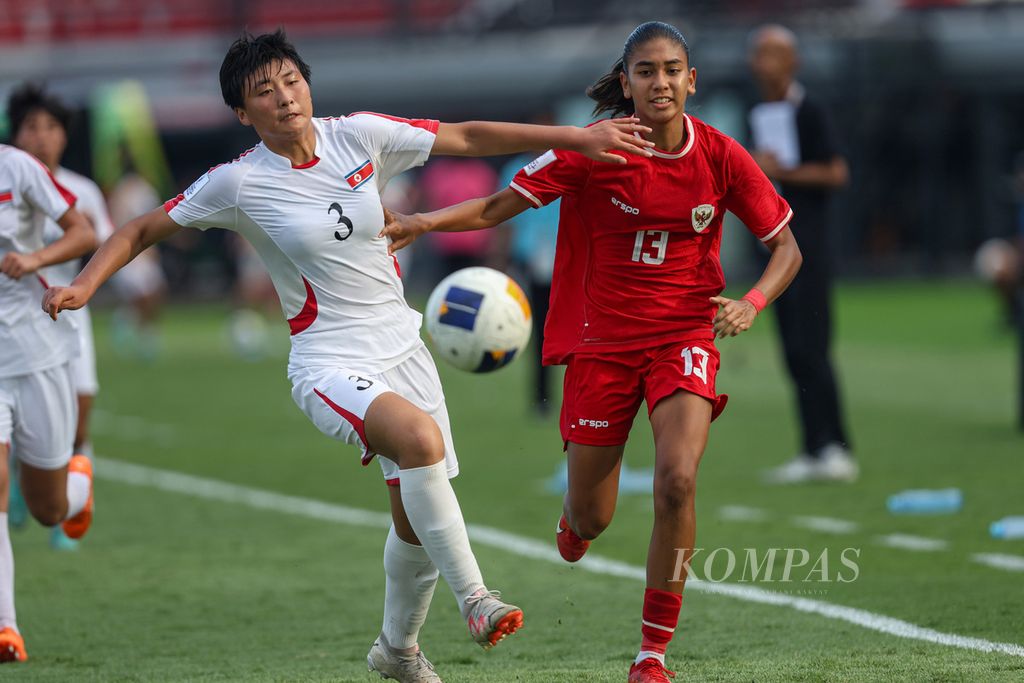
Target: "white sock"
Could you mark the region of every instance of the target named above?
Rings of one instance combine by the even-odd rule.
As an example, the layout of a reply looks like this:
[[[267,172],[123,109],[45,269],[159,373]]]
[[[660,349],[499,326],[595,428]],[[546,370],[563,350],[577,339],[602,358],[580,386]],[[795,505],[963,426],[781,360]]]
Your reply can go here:
[[[7,512],[0,512],[0,629],[9,627],[17,631],[14,597],[14,560],[9,536]]]
[[[68,510],[65,520],[73,517],[83,510],[87,504],[91,488],[91,479],[86,474],[79,472],[69,472],[67,478],[67,488]]]
[[[478,565],[471,549],[460,507],[447,475],[447,465],[443,460],[430,466],[400,470],[399,474],[402,502],[413,529],[431,559],[452,590],[464,617],[466,613],[466,599],[476,592],[485,588]]]
[[[658,660],[664,667],[665,663],[665,655],[663,654],[650,651],[640,651],[635,660],[635,663],[638,664],[644,660],[649,658]]]
[[[422,546],[413,545],[400,539],[392,525],[387,538],[384,553],[384,564],[386,579],[383,632],[389,646],[397,650],[408,650],[416,647],[419,632],[426,618],[439,573]]]

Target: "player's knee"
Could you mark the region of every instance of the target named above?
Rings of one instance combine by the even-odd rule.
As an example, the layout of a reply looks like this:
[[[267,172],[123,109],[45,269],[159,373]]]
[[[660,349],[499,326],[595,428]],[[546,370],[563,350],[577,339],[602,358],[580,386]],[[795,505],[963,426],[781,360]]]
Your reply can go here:
[[[678,467],[660,475],[655,485],[655,506],[656,514],[676,516],[687,507],[693,504],[696,486],[696,469]]]
[[[66,501],[50,500],[39,501],[26,499],[26,505],[33,518],[37,520],[42,526],[51,527],[63,522],[67,511],[67,506]]]
[[[613,512],[599,509],[592,507],[588,507],[572,514],[572,523],[573,531],[581,538],[585,540],[592,540],[598,537],[610,525],[613,516]]]
[[[403,450],[401,455],[403,468],[430,466],[444,459],[444,442],[438,426],[432,419],[427,418],[418,421],[409,427],[405,435]]]

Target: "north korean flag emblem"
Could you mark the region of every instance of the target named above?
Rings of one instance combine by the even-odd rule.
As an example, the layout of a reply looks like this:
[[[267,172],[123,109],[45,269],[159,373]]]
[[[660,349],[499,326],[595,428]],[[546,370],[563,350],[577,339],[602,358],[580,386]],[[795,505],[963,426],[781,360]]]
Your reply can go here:
[[[359,189],[364,184],[373,177],[374,169],[370,160],[367,160],[356,169],[345,176],[346,181],[353,190]]]

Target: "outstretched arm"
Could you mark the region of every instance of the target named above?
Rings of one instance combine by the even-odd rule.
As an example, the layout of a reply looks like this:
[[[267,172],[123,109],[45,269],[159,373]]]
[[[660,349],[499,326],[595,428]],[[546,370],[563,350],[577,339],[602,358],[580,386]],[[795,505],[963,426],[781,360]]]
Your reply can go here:
[[[67,210],[57,222],[64,232],[61,237],[38,251],[27,253],[8,252],[0,263],[0,272],[12,278],[16,279],[35,272],[41,268],[79,258],[95,248],[97,244],[95,232],[88,220],[82,213],[72,207]]]
[[[765,244],[771,252],[770,259],[761,277],[747,295],[739,300],[735,300],[720,296],[712,297],[711,301],[721,307],[714,320],[714,333],[719,338],[736,335],[749,329],[758,313],[782,294],[796,275],[802,263],[802,256],[796,241],[790,229],[786,227]]]
[[[586,128],[571,126],[555,126],[475,121],[460,123],[441,123],[430,154],[465,156],[493,156],[552,149],[562,149],[575,151],[598,161],[623,164],[627,162],[621,152],[651,156],[649,149],[655,145],[633,133],[650,133],[651,129],[640,124],[636,117],[603,120]]]
[[[161,207],[130,221],[107,239],[81,272],[68,287],[50,287],[44,296],[43,308],[55,321],[60,310],[80,308],[86,304],[98,288],[116,272],[148,247],[174,234],[180,228]]]
[[[521,213],[532,206],[527,200],[513,190],[507,188],[488,197],[473,199],[429,213],[419,213],[408,216],[387,211],[385,225],[379,236],[392,239],[388,250],[392,253],[412,243],[416,238],[425,233],[434,231],[447,232],[457,232],[484,229],[500,224]]]

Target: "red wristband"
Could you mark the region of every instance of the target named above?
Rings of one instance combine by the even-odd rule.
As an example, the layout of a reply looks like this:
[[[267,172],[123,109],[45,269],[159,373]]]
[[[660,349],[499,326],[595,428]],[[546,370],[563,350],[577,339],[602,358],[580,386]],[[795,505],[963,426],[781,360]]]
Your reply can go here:
[[[764,294],[760,290],[753,288],[741,298],[751,303],[755,308],[759,314],[767,305],[767,300]]]

